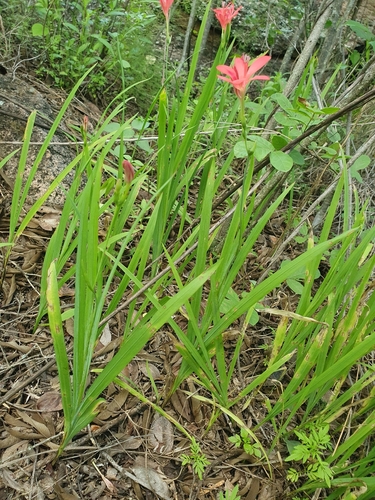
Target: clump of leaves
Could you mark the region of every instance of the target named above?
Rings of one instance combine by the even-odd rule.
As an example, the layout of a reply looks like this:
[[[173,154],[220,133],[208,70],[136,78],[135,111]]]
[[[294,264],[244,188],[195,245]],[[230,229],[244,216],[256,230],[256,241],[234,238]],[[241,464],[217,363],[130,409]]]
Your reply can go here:
[[[197,475],[200,480],[204,479],[203,478],[203,474],[206,468],[210,463],[206,456],[202,451],[199,444],[193,437],[190,447],[190,455],[185,454],[181,455],[182,463],[183,466],[188,464],[192,465],[194,471]]]
[[[330,487],[333,476],[333,472],[328,463],[324,459],[325,452],[332,449],[329,433],[329,425],[311,427],[308,431],[294,431],[295,435],[298,437],[299,441],[286,441],[290,455],[284,460],[289,462],[293,461],[300,462],[304,464],[308,463],[306,474],[310,480],[322,480]],[[288,480],[295,483],[300,477],[300,473],[294,468],[289,468],[287,476]]]
[[[219,495],[219,500],[240,500],[240,496],[238,494],[238,485],[237,485],[230,491],[226,491],[224,495],[221,491]]]
[[[247,454],[252,455],[260,459],[262,455],[260,444],[256,442],[252,443],[252,439],[246,429],[242,428],[240,432],[240,435],[236,435],[229,437],[229,441],[231,442],[238,448],[242,447]]]

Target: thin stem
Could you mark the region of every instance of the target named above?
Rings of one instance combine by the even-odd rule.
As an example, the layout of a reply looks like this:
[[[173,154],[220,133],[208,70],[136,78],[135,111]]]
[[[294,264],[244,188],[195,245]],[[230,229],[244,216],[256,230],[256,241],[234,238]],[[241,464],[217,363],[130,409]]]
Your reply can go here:
[[[166,16],[166,39],[164,47],[164,60],[162,78],[162,86],[164,86],[165,81],[167,72],[168,56],[169,48],[170,40],[171,42],[170,35],[169,16]]]

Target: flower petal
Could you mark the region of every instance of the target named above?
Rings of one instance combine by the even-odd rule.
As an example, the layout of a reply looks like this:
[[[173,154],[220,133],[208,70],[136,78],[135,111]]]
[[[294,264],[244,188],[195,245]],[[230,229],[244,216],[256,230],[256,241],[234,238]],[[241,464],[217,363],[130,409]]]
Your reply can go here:
[[[270,80],[270,77],[269,76],[261,75],[257,75],[259,76],[255,76],[250,79],[252,80]]]
[[[252,74],[254,74],[264,66],[268,63],[271,58],[272,57],[268,56],[264,55],[266,56],[261,56],[254,60],[254,62],[249,66],[248,71]]]
[[[230,78],[224,77],[220,75],[218,75],[218,78],[222,80],[227,82],[232,83],[232,80]]]
[[[219,65],[215,68],[220,72],[225,74],[232,78],[237,78],[237,74],[235,70],[231,67],[226,65]]]

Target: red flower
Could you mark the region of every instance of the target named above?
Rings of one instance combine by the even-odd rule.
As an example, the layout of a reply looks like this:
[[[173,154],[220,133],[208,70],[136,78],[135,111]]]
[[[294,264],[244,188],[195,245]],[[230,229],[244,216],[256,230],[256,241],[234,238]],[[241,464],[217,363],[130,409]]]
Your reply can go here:
[[[271,58],[270,56],[261,56],[257,58],[249,65],[249,56],[245,55],[239,58],[235,58],[233,67],[222,65],[217,66],[217,70],[229,77],[226,77],[219,75],[218,78],[228,82],[232,85],[237,96],[242,100],[244,99],[248,85],[253,80],[269,80],[269,77],[262,75],[254,76],[256,72],[269,62]]]
[[[166,18],[167,19],[168,19],[170,7],[172,6],[174,0],[159,0],[160,2],[161,7]]]
[[[225,30],[227,26],[231,23],[232,19],[237,16],[238,12],[242,9],[241,5],[236,11],[234,6],[233,2],[226,4],[222,1],[222,7],[220,8],[212,9],[215,13],[216,17],[220,24],[222,28],[222,30]]]
[[[126,183],[130,184],[134,178],[135,173],[133,165],[127,160],[123,160],[122,164],[124,173],[124,179]]]

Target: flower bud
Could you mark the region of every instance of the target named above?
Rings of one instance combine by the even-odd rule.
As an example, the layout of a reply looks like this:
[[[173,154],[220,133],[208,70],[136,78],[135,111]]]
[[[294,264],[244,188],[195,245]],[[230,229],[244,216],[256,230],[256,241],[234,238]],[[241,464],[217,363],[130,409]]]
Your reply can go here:
[[[88,129],[88,125],[89,121],[87,116],[85,115],[83,118],[82,124],[82,128],[85,133],[87,133]]]
[[[134,178],[135,173],[133,165],[127,160],[123,160],[122,165],[124,173],[124,179],[126,183],[130,184]]]

